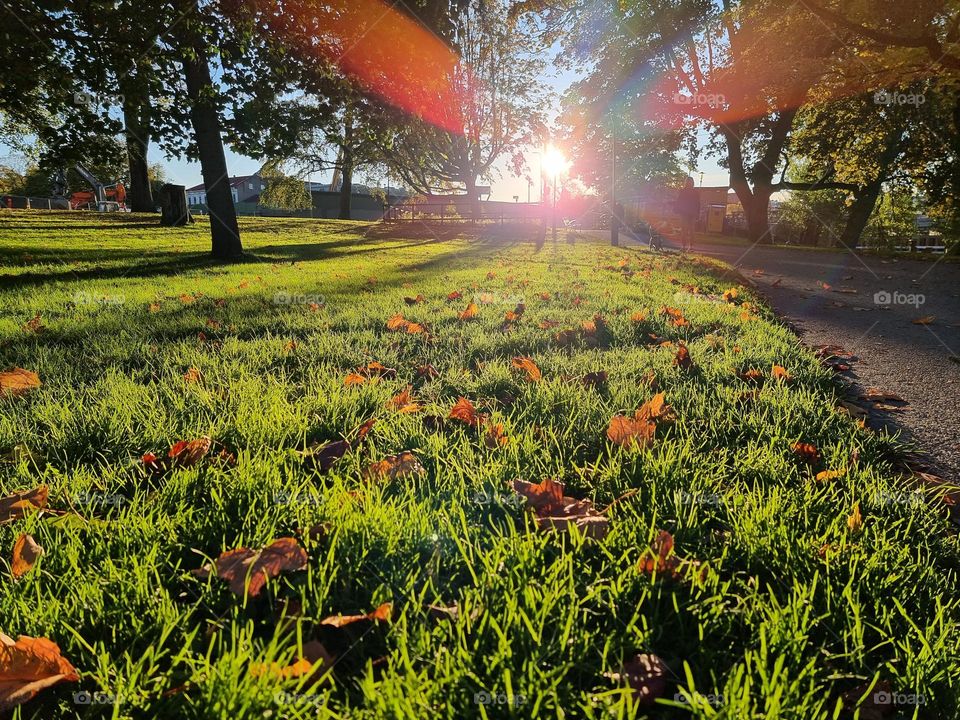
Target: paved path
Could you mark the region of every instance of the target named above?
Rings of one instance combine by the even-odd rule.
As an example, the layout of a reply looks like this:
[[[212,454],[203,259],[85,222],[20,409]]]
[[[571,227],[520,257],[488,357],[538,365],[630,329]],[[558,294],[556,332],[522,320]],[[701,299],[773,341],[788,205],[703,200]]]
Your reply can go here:
[[[726,261],[736,266],[795,328],[809,346],[836,344],[860,357],[849,374],[863,388],[875,387],[898,394],[908,402],[903,411],[888,416],[939,464],[939,474],[960,483],[960,263],[867,257],[848,252],[713,245],[698,246],[697,251]],[[929,325],[913,324],[913,320],[927,316],[936,317]]]

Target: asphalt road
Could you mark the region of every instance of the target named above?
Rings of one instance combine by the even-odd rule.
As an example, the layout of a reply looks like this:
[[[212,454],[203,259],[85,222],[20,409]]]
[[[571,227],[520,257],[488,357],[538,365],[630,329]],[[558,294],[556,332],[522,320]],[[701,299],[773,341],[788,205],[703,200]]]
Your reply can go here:
[[[752,281],[779,314],[790,322],[808,346],[838,345],[859,357],[847,375],[855,382],[854,391],[876,388],[899,395],[907,402],[900,409],[878,413],[882,423],[904,430],[903,439],[914,442],[934,459],[938,475],[960,483],[960,263],[881,258],[846,252],[716,245],[698,246],[695,251],[727,261]],[[914,320],[932,316],[931,324],[914,324]]]

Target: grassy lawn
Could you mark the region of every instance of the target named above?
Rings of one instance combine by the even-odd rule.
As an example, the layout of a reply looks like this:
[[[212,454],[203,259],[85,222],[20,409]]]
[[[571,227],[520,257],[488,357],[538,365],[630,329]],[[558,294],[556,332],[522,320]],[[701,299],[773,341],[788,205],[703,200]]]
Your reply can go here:
[[[241,221],[250,262],[221,267],[207,260],[208,226],[163,231],[142,218],[10,213],[0,216],[0,370],[19,367],[38,373],[42,387],[0,402],[0,496],[48,485],[49,508],[0,525],[0,631],[54,640],[81,678],[46,690],[16,711],[24,718],[473,718],[828,718],[868,714],[875,691],[890,691],[901,699],[890,717],[953,718],[960,700],[959,549],[940,505],[909,493],[891,463],[893,445],[837,409],[838,390],[828,370],[742,286],[736,298],[722,295],[737,283],[717,263],[592,244],[536,246],[506,234],[436,239],[420,227],[399,238],[366,224],[249,218]],[[293,537],[306,560],[237,594],[225,580],[192,572],[234,547],[256,549]],[[511,487],[549,478],[565,483],[564,495],[595,502],[593,523],[546,526]],[[636,411],[660,392],[668,405],[641,442],[622,446],[606,437],[613,416]],[[655,653],[666,666],[667,683],[654,706],[626,682],[637,653]],[[31,534],[46,552],[19,580],[11,579],[10,551],[21,533]],[[447,417],[462,396],[482,415],[474,425]],[[676,553],[653,560],[649,553],[661,530],[673,535]],[[194,446],[170,460],[171,445],[206,437],[212,440],[208,455]],[[114,704],[77,704],[81,691],[107,694]],[[321,620],[380,609],[383,619]],[[515,356],[532,359],[542,379],[512,365]],[[680,342],[688,347],[692,368],[676,362]],[[474,320],[458,319],[472,299],[478,306]],[[409,385],[413,399],[390,403]],[[771,377],[776,364],[791,377]]]

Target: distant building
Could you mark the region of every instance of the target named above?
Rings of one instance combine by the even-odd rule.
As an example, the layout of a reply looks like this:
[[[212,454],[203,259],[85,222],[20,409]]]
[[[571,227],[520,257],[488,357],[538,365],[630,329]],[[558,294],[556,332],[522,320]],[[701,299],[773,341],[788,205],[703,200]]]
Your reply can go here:
[[[252,175],[229,178],[229,182],[234,203],[248,202],[252,198],[259,195],[266,187],[266,182],[260,175],[259,171]],[[186,189],[188,205],[193,206],[206,206],[206,185],[202,183]]]

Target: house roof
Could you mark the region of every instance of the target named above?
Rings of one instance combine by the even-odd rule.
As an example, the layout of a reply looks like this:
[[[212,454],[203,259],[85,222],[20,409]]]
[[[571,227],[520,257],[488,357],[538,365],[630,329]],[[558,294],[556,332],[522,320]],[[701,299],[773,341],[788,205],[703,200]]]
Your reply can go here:
[[[230,187],[236,187],[242,184],[252,177],[254,175],[248,175],[246,176],[238,176],[229,178]],[[197,185],[187,188],[187,192],[206,191],[205,182]]]

